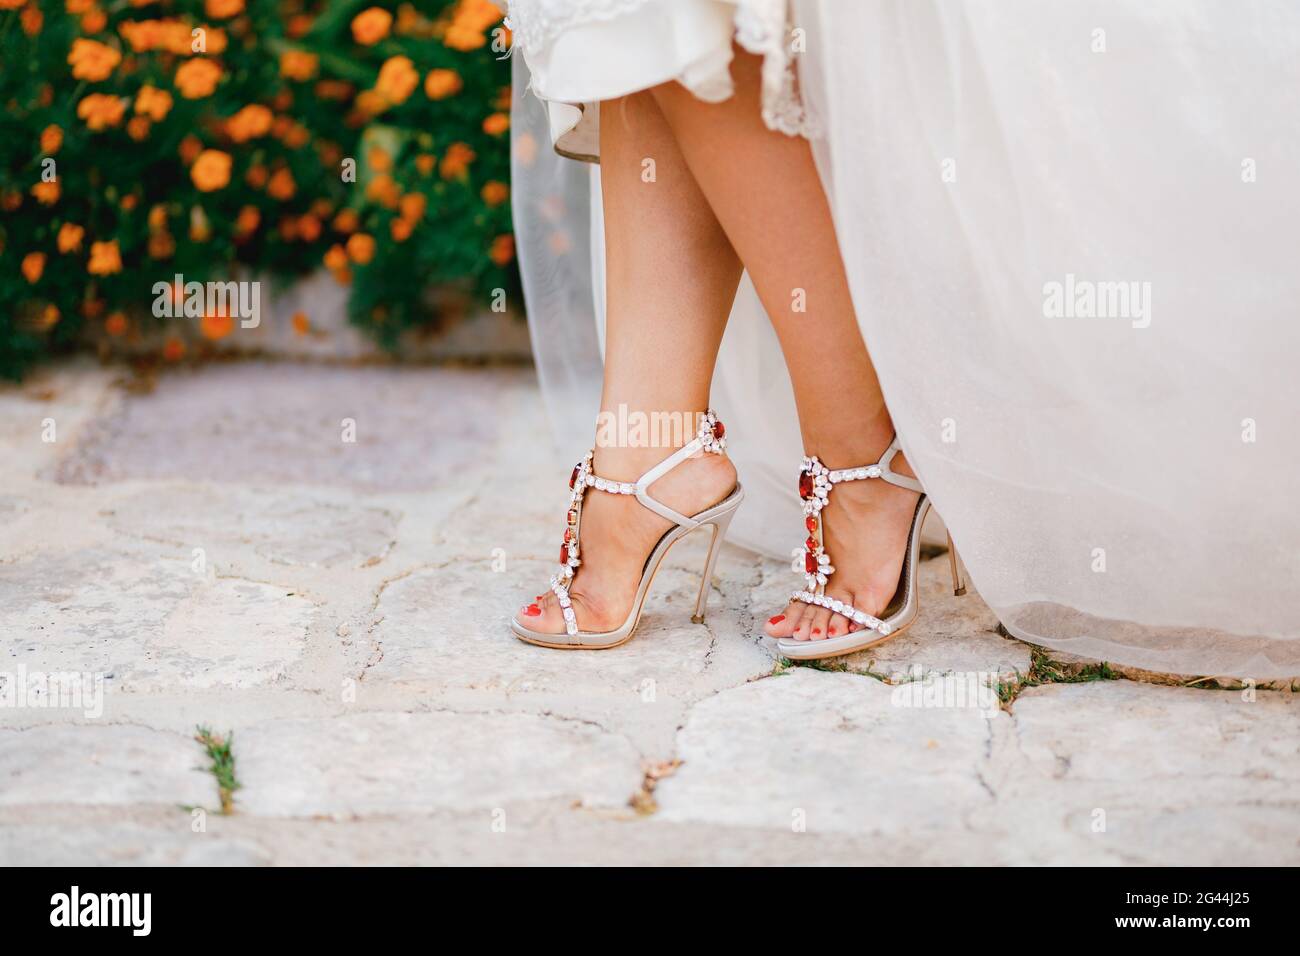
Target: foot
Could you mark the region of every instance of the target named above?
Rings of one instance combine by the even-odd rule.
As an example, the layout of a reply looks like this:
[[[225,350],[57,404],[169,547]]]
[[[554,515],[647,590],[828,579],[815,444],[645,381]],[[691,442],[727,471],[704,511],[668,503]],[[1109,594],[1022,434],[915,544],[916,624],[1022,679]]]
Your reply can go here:
[[[824,588],[827,596],[879,618],[892,601],[898,589],[908,535],[920,494],[878,479],[839,483],[820,514],[826,553],[835,569]],[[764,628],[769,637],[805,641],[825,640],[860,630],[864,627],[824,608],[793,601],[768,621]],[[902,454],[893,459],[892,468],[900,474],[915,477]],[[832,460],[823,464],[832,469],[856,466],[862,462]]]
[[[672,527],[671,522],[641,505],[634,496],[589,491],[584,499],[581,521],[581,563],[568,593],[581,631],[600,633],[621,627],[632,607],[646,559],[664,533]],[[726,498],[736,486],[736,470],[726,455],[701,453],[668,472],[648,488],[651,496],[682,515],[694,515]],[[596,474],[618,481],[633,481],[672,453],[672,449],[597,448],[593,464]],[[556,596],[548,590],[523,606],[514,619],[531,630],[560,635],[567,629]],[[561,511],[556,533],[563,527]]]

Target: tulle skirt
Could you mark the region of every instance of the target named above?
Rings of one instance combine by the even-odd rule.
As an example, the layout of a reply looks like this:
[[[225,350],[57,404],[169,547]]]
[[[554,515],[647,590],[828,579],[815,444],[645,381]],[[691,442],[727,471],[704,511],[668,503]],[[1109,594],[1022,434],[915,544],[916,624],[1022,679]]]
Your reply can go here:
[[[657,40],[659,67],[703,96],[718,95],[718,68],[746,5],[783,24],[780,46],[794,55],[764,52],[764,111],[782,115],[779,79],[796,70],[797,131],[810,137],[831,205],[857,313],[906,452],[955,538],[978,590],[1013,635],[1058,649],[1156,671],[1272,679],[1300,675],[1300,514],[1292,503],[1300,472],[1299,271],[1295,265],[1300,183],[1291,172],[1300,136],[1300,7],[1282,0],[1099,2],[1087,5],[880,0],[754,4],[682,0],[656,9],[696,7],[718,41],[709,49],[702,28],[677,47]],[[515,56],[514,162],[516,233],[539,372],[559,440],[576,460],[590,443],[600,386],[603,280],[598,168],[560,158],[555,151],[607,93],[604,66],[582,69],[589,48],[556,46],[529,93],[527,29],[523,57]],[[801,451],[791,392],[774,336],[749,285],[743,281],[723,345],[712,404],[727,417],[729,445],[748,491],[732,535],[757,550],[785,559],[800,537],[794,480]],[[584,16],[590,4],[534,3],[572,15],[547,21],[559,36],[573,23],[600,23],[600,58],[631,61],[648,29],[622,34],[616,16]],[[606,15],[650,5],[604,0]],[[580,115],[553,119],[550,105],[561,100]]]

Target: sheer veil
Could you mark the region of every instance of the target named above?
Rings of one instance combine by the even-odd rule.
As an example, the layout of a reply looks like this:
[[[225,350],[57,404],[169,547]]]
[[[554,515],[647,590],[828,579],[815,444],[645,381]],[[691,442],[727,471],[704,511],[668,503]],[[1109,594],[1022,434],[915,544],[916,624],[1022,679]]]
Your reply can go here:
[[[906,451],[953,534],[978,590],[1013,634],[1050,647],[1157,671],[1263,678],[1300,675],[1300,518],[1292,504],[1300,463],[1300,328],[1297,324],[1300,118],[1300,7],[1282,0],[1163,0],[1090,3],[795,0],[802,94],[824,135],[813,144],[832,206],[857,312]],[[558,439],[576,460],[589,443],[599,390],[600,267],[598,173],[551,153],[543,106],[526,93],[526,66],[516,57],[515,164],[516,227],[538,369]],[[728,418],[729,444],[750,494],[733,530],[742,544],[784,559],[799,538],[792,476],[801,450],[789,386],[773,334],[747,283],[734,306],[712,402]]]

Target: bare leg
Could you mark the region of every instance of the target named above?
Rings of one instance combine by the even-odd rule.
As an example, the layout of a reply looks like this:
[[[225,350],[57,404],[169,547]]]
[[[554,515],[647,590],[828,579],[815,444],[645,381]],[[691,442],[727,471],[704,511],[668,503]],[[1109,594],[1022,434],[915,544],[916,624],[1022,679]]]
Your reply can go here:
[[[706,410],[717,353],[741,273],[740,262],[690,172],[653,96],[644,92],[601,104],[601,170],[606,250],[606,348],[602,411],[616,413],[621,404],[630,412],[674,412],[686,416]],[[670,524],[631,498],[590,492],[584,504],[582,523],[582,563],[570,591],[580,628],[590,631],[610,630],[622,623],[630,609],[646,556]],[[702,455],[681,465],[655,483],[651,494],[676,511],[692,515],[725,497],[735,485],[735,469],[725,456]],[[671,452],[671,444],[654,447],[597,447],[594,463],[597,474],[620,481],[633,481]],[[554,597],[547,592],[516,616],[531,629],[562,634],[565,625]],[[646,181],[644,160],[653,160],[654,179]],[[689,429],[678,446],[694,436]]]
[[[857,324],[829,209],[807,140],[769,130],[760,119],[760,58],[738,50],[732,69],[736,94],[722,104],[703,103],[675,82],[653,91],[696,179],[750,275],[775,328],[791,374],[806,453],[817,456],[831,469],[872,463],[886,450],[894,431],[875,371]],[[822,515],[826,547],[837,569],[827,586],[827,594],[870,613],[882,611],[894,595],[899,579],[908,526],[918,495],[876,480],[841,484]],[[815,640],[857,629],[857,625],[824,609],[793,603],[767,623],[769,635]],[[806,313],[791,308],[798,289],[806,296]],[[894,468],[912,474],[900,455]]]

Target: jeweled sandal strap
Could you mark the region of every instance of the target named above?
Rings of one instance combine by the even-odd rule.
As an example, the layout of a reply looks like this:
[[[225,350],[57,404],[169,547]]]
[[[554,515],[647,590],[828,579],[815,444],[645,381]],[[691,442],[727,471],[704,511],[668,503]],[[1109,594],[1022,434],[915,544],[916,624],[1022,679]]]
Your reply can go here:
[[[808,534],[803,551],[803,572],[808,592],[820,593],[825,588],[828,577],[835,571],[824,548],[824,534],[819,512],[828,504],[829,493],[835,485],[851,481],[877,478],[919,493],[925,493],[918,479],[895,472],[891,467],[893,460],[903,452],[896,434],[878,462],[869,465],[839,469],[828,469],[816,456],[803,458],[799,482],[799,493],[802,500]]]
[[[874,616],[855,608],[851,605],[830,598],[824,594],[817,594],[810,591],[799,591],[791,594],[791,600],[815,606],[823,607],[860,625],[884,635],[890,634],[891,627],[888,623]]]

